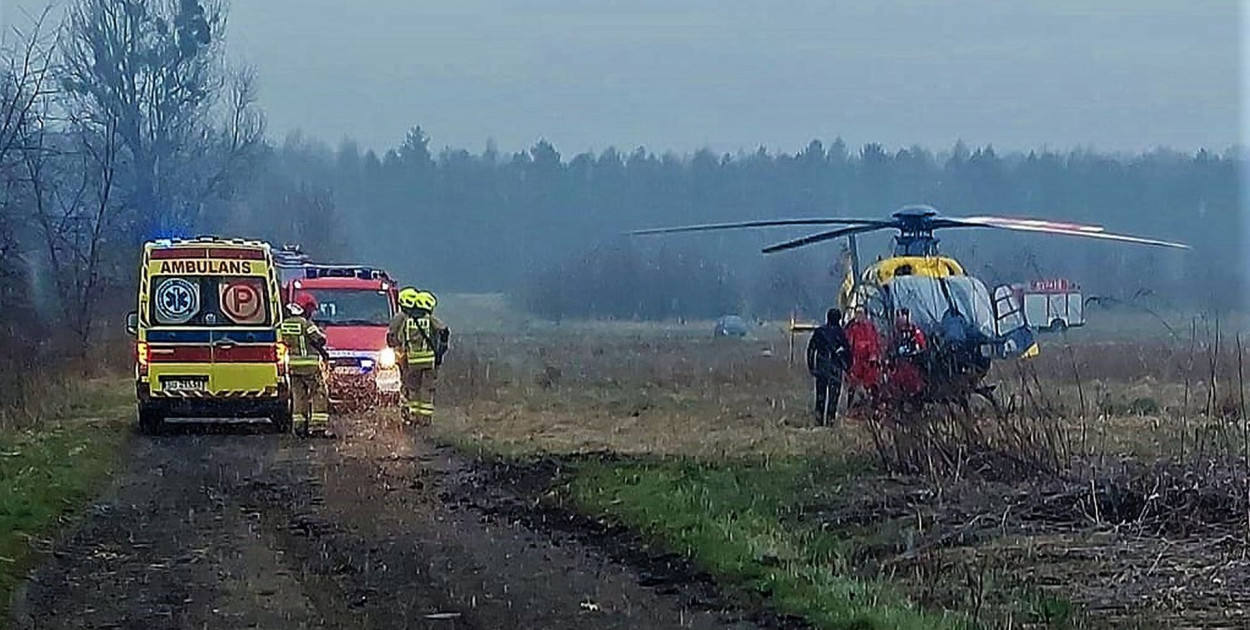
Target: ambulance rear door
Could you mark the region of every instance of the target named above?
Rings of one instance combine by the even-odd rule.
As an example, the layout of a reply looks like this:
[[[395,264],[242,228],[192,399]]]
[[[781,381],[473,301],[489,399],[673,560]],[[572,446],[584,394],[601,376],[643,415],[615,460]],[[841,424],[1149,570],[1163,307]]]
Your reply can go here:
[[[276,395],[278,385],[276,314],[273,307],[269,284],[264,276],[222,276],[215,279],[208,315],[213,365],[210,390],[215,397],[251,397]]]

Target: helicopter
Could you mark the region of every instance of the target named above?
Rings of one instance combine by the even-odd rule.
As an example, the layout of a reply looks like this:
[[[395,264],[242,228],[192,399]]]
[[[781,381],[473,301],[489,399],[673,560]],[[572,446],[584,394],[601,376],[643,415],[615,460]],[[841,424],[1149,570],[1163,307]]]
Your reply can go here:
[[[893,332],[897,314],[904,310],[932,343],[923,355],[907,359],[920,368],[922,387],[914,397],[921,405],[934,402],[966,402],[975,393],[996,404],[992,394],[994,386],[985,383],[993,360],[1026,358],[1038,355],[1041,351],[1010,286],[999,286],[992,293],[982,281],[969,273],[955,258],[941,254],[934,232],[940,229],[985,228],[1080,237],[1167,248],[1190,249],[1187,244],[1108,232],[1101,226],[1028,218],[993,216],[952,217],[943,215],[930,205],[917,204],[904,206],[885,218],[807,218],[764,220],[654,228],[631,231],[632,236],[795,226],[837,226],[830,229],[762,248],[767,255],[843,238],[847,239],[848,270],[838,292],[838,305],[845,315],[860,309],[872,320],[879,334]],[[856,235],[896,229],[892,255],[880,259],[860,271]],[[950,342],[945,320],[953,315],[962,319],[960,341]],[[810,331],[816,327],[791,320],[788,332]],[[899,360],[899,353],[887,351],[886,363]]]

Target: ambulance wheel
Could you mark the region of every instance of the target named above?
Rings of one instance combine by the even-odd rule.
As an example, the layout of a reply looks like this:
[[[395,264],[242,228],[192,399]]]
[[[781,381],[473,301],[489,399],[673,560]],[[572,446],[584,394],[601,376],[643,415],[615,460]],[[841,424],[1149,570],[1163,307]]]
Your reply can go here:
[[[271,416],[271,422],[276,430],[281,433],[289,433],[292,429],[292,415],[291,411],[287,406],[276,408]]]
[[[1050,329],[1055,332],[1065,332],[1068,327],[1065,321],[1061,319],[1057,318],[1052,321],[1050,325]]]
[[[162,413],[155,409],[140,406],[137,413],[138,417],[138,428],[141,433],[147,435],[156,435],[160,433],[163,427],[164,421],[164,417]]]

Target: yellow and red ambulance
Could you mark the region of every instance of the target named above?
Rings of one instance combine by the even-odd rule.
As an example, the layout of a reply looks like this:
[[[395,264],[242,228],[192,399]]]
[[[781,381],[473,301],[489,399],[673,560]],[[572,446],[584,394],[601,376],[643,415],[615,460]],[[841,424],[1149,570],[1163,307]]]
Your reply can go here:
[[[135,336],[135,379],[140,430],[155,432],[167,421],[186,420],[201,422],[267,419],[283,430],[290,423],[290,400],[285,348],[276,334],[282,318],[281,297],[270,245],[257,241],[203,237],[194,239],[162,240],[144,244],[137,310],[129,315],[126,328]]]

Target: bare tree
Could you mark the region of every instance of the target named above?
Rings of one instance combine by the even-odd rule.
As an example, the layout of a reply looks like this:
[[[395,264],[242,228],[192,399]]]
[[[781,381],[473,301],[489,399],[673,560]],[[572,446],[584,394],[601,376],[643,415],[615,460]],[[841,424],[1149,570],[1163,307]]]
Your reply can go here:
[[[190,227],[201,221],[203,205],[213,197],[232,193],[232,183],[262,143],[263,122],[255,108],[254,74],[249,70],[227,71],[222,55],[227,12],[225,0],[75,0],[69,9],[66,36],[61,47],[63,86],[74,102],[77,118],[98,129],[115,125],[118,144],[119,183],[125,182],[125,197],[139,237]]]
[[[87,129],[71,123],[70,132],[39,130],[32,140],[38,144],[25,154],[24,164],[29,178],[34,221],[42,241],[46,268],[55,290],[60,317],[74,335],[74,347],[85,351],[92,339],[93,326],[98,320],[95,309],[103,296],[117,281],[119,274],[115,264],[110,264],[116,256],[129,248],[119,247],[122,233],[118,217],[123,206],[115,198],[119,139],[116,124],[107,124],[101,129]]]
[[[46,11],[35,19],[28,31],[14,30],[14,46],[0,51],[0,295],[5,305],[0,322],[0,333],[11,337],[28,301],[28,288],[24,282],[21,241],[29,197],[29,181],[21,167],[25,157],[32,149],[30,139],[32,130],[43,126],[47,101],[56,90],[52,76],[53,35],[44,28],[48,12]]]

